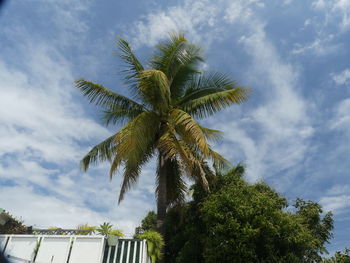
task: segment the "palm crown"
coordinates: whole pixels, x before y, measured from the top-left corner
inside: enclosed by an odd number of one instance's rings
[[[94,147],[90,151],[81,161],[82,169],[87,170],[90,164],[106,161],[111,161],[110,178],[114,175],[119,167],[123,166],[123,180],[119,197],[119,203],[123,198],[125,193],[131,186],[137,182],[142,166],[154,156],[158,155],[159,163],[157,173],[157,191],[158,201],[162,194],[167,205],[183,200],[185,188],[184,177],[186,175],[200,181],[206,189],[208,185],[205,175],[206,160],[211,160],[215,166],[221,166],[225,164],[226,160],[211,148],[207,141],[217,139],[220,135],[219,131],[203,127],[196,120],[209,116],[235,103],[240,103],[247,99],[249,89],[244,87],[238,87],[232,79],[221,73],[203,73],[200,69],[200,64],[203,60],[200,48],[188,42],[182,34],[174,34],[167,40],[156,46],[156,53],[149,61],[148,68],[144,67],[136,57],[127,42],[122,39],[118,39],[119,56],[127,65],[123,72],[125,82],[130,89],[133,99],[128,98],[95,83],[82,79],[76,81],[76,85],[90,101],[103,108],[103,120],[106,125],[122,123],[123,127],[113,135]]]

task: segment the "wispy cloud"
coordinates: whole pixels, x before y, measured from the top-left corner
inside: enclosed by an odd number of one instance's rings
[[[345,134],[349,134],[347,133],[350,132],[350,99],[345,99],[337,103],[334,110],[334,116],[331,121],[331,128],[334,129],[345,131]]]
[[[311,5],[315,10],[325,12],[325,23],[337,23],[338,26],[341,31],[345,31],[349,29],[350,27],[350,2],[346,0],[315,0],[317,1],[313,1]]]
[[[339,73],[335,73],[331,74],[332,79],[334,80],[336,84],[341,85],[342,85],[350,83],[350,68],[346,68],[348,69],[345,69],[341,72]]]
[[[336,214],[340,214],[346,212],[350,207],[350,195],[339,195],[337,196],[332,196],[324,197],[320,199],[320,202],[323,207],[325,211],[331,211]]]
[[[309,43],[303,45],[299,43],[295,44],[295,48],[291,51],[291,53],[296,54],[314,54],[318,56],[322,56],[327,55],[337,52],[341,46],[339,43],[335,44],[336,43],[333,43],[334,36],[335,35],[331,34],[324,36],[321,33],[313,42]]]
[[[89,10],[83,1],[64,1],[58,2],[53,1],[40,4],[37,12],[54,17],[56,39],[31,34],[30,28],[25,25],[19,27],[16,23],[8,27],[0,35],[1,40],[13,46],[3,46],[8,52],[3,52],[0,56],[0,74],[1,84],[0,109],[0,136],[7,139],[0,140],[0,184],[2,196],[0,205],[15,215],[24,219],[26,224],[41,227],[58,226],[71,228],[80,223],[98,224],[104,221],[110,221],[126,231],[129,236],[133,234],[134,228],[138,221],[148,210],[153,208],[153,176],[142,176],[140,189],[129,194],[127,199],[121,206],[117,206],[117,196],[121,178],[117,177],[110,183],[108,179],[107,164],[91,169],[86,175],[79,171],[79,161],[91,146],[110,135],[110,131],[101,125],[85,111],[80,94],[74,89],[74,65],[70,56],[65,53],[66,47],[62,49],[62,43],[67,46],[72,45],[78,36],[84,38],[87,32],[87,22],[79,15]],[[146,169],[142,174],[146,175],[151,172]],[[15,41],[20,37],[21,41]]]
[[[193,1],[191,0],[184,0],[183,4],[170,7],[166,10],[160,10],[152,12],[145,16],[142,20],[135,22],[131,32],[128,32],[134,46],[138,47],[141,45],[154,46],[158,41],[167,37],[171,31],[184,32],[193,41],[201,43],[207,47],[214,41],[224,38],[223,36],[225,29],[222,24],[223,20],[233,23],[239,20],[245,20],[252,15],[252,7],[264,7],[263,2],[258,0],[234,1],[221,0],[214,3],[208,0]]]

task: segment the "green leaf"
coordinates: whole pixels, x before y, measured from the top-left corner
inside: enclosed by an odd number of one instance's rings
[[[132,110],[132,109],[137,110],[144,110],[144,106],[128,98],[110,90],[106,88],[99,84],[94,83],[83,79],[78,79],[80,80],[75,81],[76,87],[81,90],[84,96],[88,98],[90,102],[108,109],[112,110],[116,107]]]

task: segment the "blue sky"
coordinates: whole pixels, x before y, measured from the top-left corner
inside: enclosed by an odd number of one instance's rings
[[[189,40],[202,46],[207,59],[202,68],[209,70],[220,70],[231,75],[242,85],[251,87],[254,91],[249,101],[243,105],[233,107],[205,121],[206,125],[225,131],[224,141],[214,146],[233,163],[244,162],[247,167],[247,179],[252,182],[264,180],[292,201],[297,197],[314,200],[322,204],[325,211],[333,211],[336,222],[330,252],[349,246],[350,224],[350,146],[350,72],[348,43],[350,39],[350,0],[315,0],[311,1],[281,0],[207,0],[147,1],[41,0],[31,1],[19,0],[7,2],[0,14],[0,89],[0,189],[1,193],[0,206],[20,217],[29,225],[73,227],[80,223],[98,224],[110,220],[131,236],[135,227],[148,210],[154,209],[154,167],[152,163],[145,167],[138,186],[128,194],[120,206],[116,205],[121,176],[116,176],[110,183],[107,174],[108,164],[102,164],[85,174],[79,171],[79,159],[95,144],[119,128],[101,126],[97,109],[87,103],[74,87],[74,80],[82,77],[102,84],[123,94],[129,95],[118,76],[122,64],[113,53],[116,36],[120,35],[131,43],[137,55],[144,61],[152,54],[152,47],[172,30],[183,31]]]

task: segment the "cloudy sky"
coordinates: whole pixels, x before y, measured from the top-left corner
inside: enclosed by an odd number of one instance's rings
[[[336,220],[334,238],[329,246],[330,252],[349,246],[350,226],[350,69],[348,44],[350,40],[350,0],[317,0],[311,1],[283,0],[179,0],[173,1],[151,0],[108,1],[104,0],[19,0],[7,2],[0,12],[0,207],[23,219],[26,224],[43,228],[51,226],[74,227],[80,223],[98,224],[110,220],[129,235],[148,210],[154,209],[154,165],[150,164],[144,169],[138,186],[128,194],[120,206],[116,205],[121,176],[116,176],[111,183],[107,175],[108,163],[82,173],[79,169],[79,161],[89,148],[119,128],[100,125],[98,109],[88,103],[74,87],[74,80],[82,77],[102,84],[123,94],[129,95],[118,75],[122,64],[114,54],[116,36],[120,35],[131,43],[137,55],[144,61],[152,54],[152,47],[172,30],[183,31],[189,40],[202,46],[206,59],[205,70],[219,70],[232,75],[240,85],[252,87],[253,93],[249,101],[243,105],[233,107],[205,121],[205,125],[224,130],[224,141],[214,146],[233,163],[244,162],[247,167],[247,180],[252,181],[264,180],[292,201],[297,197],[320,202],[326,211],[332,210]]]

